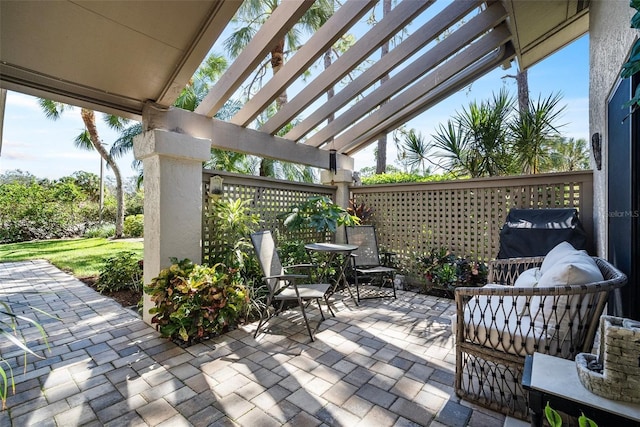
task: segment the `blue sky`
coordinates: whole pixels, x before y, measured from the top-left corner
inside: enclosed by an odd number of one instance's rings
[[[96,152],[82,151],[74,147],[73,140],[84,129],[78,108],[65,112],[59,120],[53,121],[46,118],[39,108],[36,98],[14,92],[8,92],[4,124],[2,150],[0,154],[0,173],[16,169],[30,172],[40,178],[58,178],[69,175],[78,170],[99,173],[100,159]],[[563,95],[561,105],[567,105],[560,122],[567,124],[562,128],[563,136],[588,139],[589,131],[588,123],[589,47],[588,36],[584,36],[567,47],[530,68],[528,76],[531,99],[559,92]],[[509,70],[497,69],[477,81],[471,86],[455,94],[408,123],[406,128],[415,128],[429,138],[438,126],[475,99],[482,100],[490,98],[492,93],[505,86],[515,95],[516,85],[514,79],[503,79],[504,75],[516,73],[515,65]],[[375,164],[373,145],[355,155],[357,169]],[[106,127],[103,123],[99,123],[99,130],[104,143],[109,145],[117,138],[117,134]],[[118,161],[122,173],[125,177],[136,175],[131,168],[132,155]],[[391,138],[389,138],[388,163],[392,163],[396,155]]]

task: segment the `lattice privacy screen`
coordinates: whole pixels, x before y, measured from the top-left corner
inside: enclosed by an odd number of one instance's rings
[[[578,209],[581,220],[588,234],[593,231],[592,174],[588,172],[497,178],[488,178],[460,181],[425,183],[406,185],[384,185],[352,187],[352,196],[360,203],[364,203],[376,210],[370,222],[376,225],[380,245],[386,249],[395,252],[411,265],[416,253],[424,253],[433,248],[444,246],[456,254],[486,261],[496,257],[499,247],[499,233],[510,208],[545,208],[574,207]]]
[[[235,199],[250,200],[249,206],[252,213],[260,214],[261,222],[259,229],[272,231],[276,239],[280,236],[299,239],[308,242],[327,241],[332,236],[323,236],[317,233],[307,233],[295,235],[286,231],[282,223],[276,216],[289,210],[291,206],[306,201],[309,196],[325,195],[334,200],[335,196],[335,187],[284,181],[261,177],[231,174],[226,172],[210,171],[204,170],[203,175],[203,220],[202,255],[203,263],[207,263],[212,259],[212,255],[220,251],[219,241],[216,237],[216,219],[209,215],[215,199],[209,195],[210,178],[216,175],[223,178],[221,199]]]

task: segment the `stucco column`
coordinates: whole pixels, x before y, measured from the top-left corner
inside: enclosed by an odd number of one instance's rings
[[[338,169],[336,173],[326,170],[321,171],[321,183],[325,185],[333,185],[337,186],[335,203],[343,208],[347,209],[349,205],[350,194],[349,187],[353,182],[353,173],[351,170],[343,169]],[[346,242],[345,232],[342,226],[336,231],[336,243],[342,243]]]
[[[179,259],[188,258],[195,263],[201,263],[202,209],[202,163],[210,158],[211,140],[201,139],[182,134],[159,130],[153,130],[134,137],[134,156],[143,162],[144,178],[144,283],[148,285],[161,269],[171,265],[170,257],[175,257]],[[143,320],[151,324],[151,316],[148,310],[154,306],[148,295],[144,293],[143,306]]]

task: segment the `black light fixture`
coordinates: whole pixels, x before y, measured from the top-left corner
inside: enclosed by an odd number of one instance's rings
[[[602,166],[602,151],[600,133],[596,132],[592,136],[591,140],[592,150],[597,170],[601,170]]]
[[[337,172],[337,150],[333,148],[329,150],[330,157],[329,155],[329,171],[335,173]]]

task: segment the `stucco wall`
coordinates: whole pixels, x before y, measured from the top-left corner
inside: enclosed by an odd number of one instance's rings
[[[607,257],[607,237],[606,233],[607,221],[607,196],[606,177],[608,168],[607,161],[607,101],[618,82],[622,64],[626,61],[631,47],[638,33],[636,29],[631,29],[629,24],[634,12],[629,6],[628,0],[592,0],[590,6],[590,88],[589,92],[590,112],[590,136],[599,131],[602,138],[602,170],[597,171],[592,157],[592,167],[594,171],[594,218],[596,245],[599,256]]]

